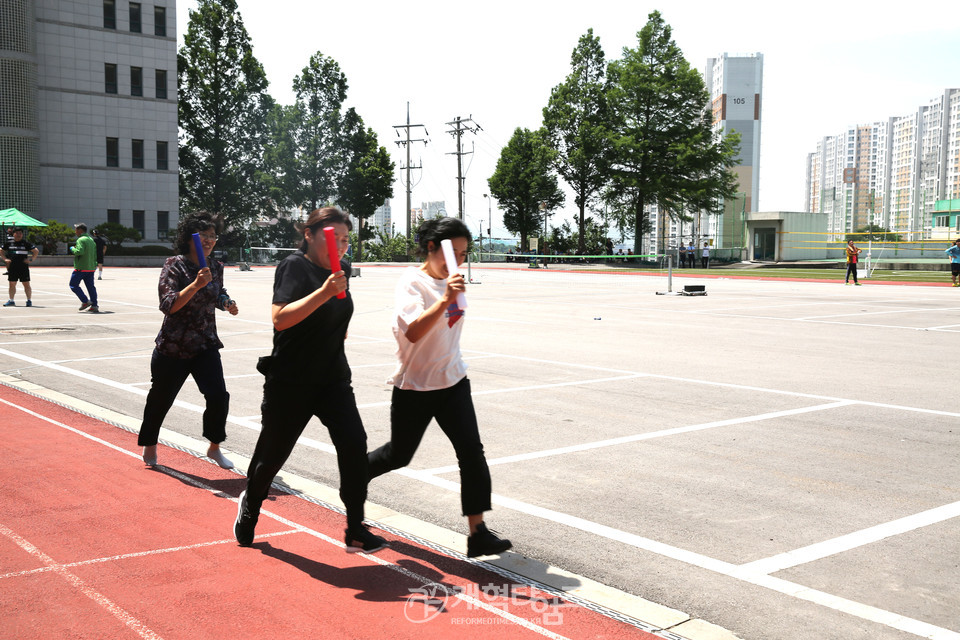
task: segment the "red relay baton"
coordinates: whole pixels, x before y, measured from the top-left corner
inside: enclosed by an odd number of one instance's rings
[[[331,272],[334,273],[341,270],[340,265],[340,260],[336,244],[335,230],[332,226],[323,228],[325,236],[328,253],[331,267]],[[337,299],[344,299],[346,296],[346,292],[344,291],[337,294]],[[337,268],[333,268],[335,264]]]

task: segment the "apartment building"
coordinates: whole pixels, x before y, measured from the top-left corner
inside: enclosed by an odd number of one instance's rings
[[[53,219],[68,224],[84,221],[90,227],[110,220],[139,230],[146,240],[165,240],[178,219],[176,0],[154,0],[149,4],[119,0],[5,0],[0,9],[0,99],[0,207],[14,206],[41,220]]]
[[[960,89],[946,89],[942,94],[914,112],[882,121],[848,128],[839,134],[822,138],[817,144],[816,151],[807,155],[805,205],[807,211],[827,214],[829,232],[840,236],[872,223],[903,234],[915,240],[946,237],[950,230],[960,230],[960,216],[943,214],[950,209],[937,203],[960,199]]]

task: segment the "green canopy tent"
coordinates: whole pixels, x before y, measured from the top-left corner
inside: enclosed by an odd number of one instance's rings
[[[14,208],[4,210],[0,211],[0,226],[4,227],[8,226],[19,227],[46,227],[47,225]]]

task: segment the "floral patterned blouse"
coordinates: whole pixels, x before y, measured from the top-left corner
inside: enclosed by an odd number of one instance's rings
[[[193,296],[190,301],[175,313],[169,312],[180,292],[196,279],[200,268],[183,255],[169,257],[165,262],[159,278],[159,308],[164,314],[164,320],[155,342],[157,351],[164,356],[181,359],[193,358],[205,350],[224,348],[216,331],[215,308],[223,309],[229,297],[223,285],[223,264],[212,260],[208,264],[212,277],[211,282]]]

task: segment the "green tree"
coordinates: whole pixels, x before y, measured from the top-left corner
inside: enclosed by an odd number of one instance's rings
[[[503,212],[504,225],[510,232],[520,235],[522,249],[528,247],[527,239],[532,233],[535,237],[543,227],[542,222],[553,210],[562,205],[565,199],[552,168],[555,154],[546,140],[547,134],[543,129],[533,132],[524,128],[517,128],[507,145],[501,152],[494,174],[488,180],[489,191],[498,201]]]
[[[52,219],[46,221],[46,227],[38,227],[30,228],[29,232],[29,240],[33,243],[42,247],[42,253],[45,255],[51,255],[55,254],[60,243],[68,243],[76,238],[75,232],[73,228],[65,224]]]
[[[338,195],[337,202],[359,220],[357,252],[355,254],[357,260],[363,260],[363,242],[372,238],[374,234],[366,222],[384,202],[393,195],[393,178],[395,166],[386,148],[379,145],[376,133],[370,128],[365,128],[363,121],[352,107],[345,114],[342,127],[343,137],[342,142],[346,159],[346,166],[337,189]]]
[[[900,242],[904,240],[901,235],[890,231],[884,227],[873,224],[858,228],[854,233],[845,235],[844,241],[854,240],[856,242],[874,241],[883,242]]]
[[[115,252],[121,246],[124,241],[129,240],[133,242],[138,242],[143,238],[138,230],[113,222],[105,222],[96,226],[95,229],[107,243],[108,249]]]
[[[671,217],[680,217],[687,206],[714,206],[718,198],[734,196],[735,190],[732,176],[723,174],[735,164],[736,140],[715,141],[708,104],[709,96],[699,73],[690,67],[672,38],[672,30],[663,20],[659,12],[654,11],[639,35],[636,49],[624,48],[623,59],[611,62],[608,70],[609,84],[608,100],[611,111],[613,156],[610,187],[605,194],[620,227],[633,226],[634,252],[640,254],[646,216],[645,207],[654,205]]]
[[[311,58],[300,74],[294,78],[293,86],[296,96],[296,102],[289,114],[290,140],[292,147],[287,158],[290,176],[289,183],[294,204],[312,210],[335,200],[340,179],[345,169],[341,131],[341,110],[348,88],[346,77],[335,60],[317,52]]]
[[[571,57],[572,71],[563,83],[553,88],[548,105],[543,111],[544,124],[550,143],[557,152],[554,166],[575,195],[574,200],[579,212],[577,221],[578,237],[577,253],[586,253],[586,210],[607,182],[611,148],[608,127],[607,87],[605,81],[606,60],[598,38],[593,35],[593,30],[589,29],[580,39]]]
[[[183,45],[178,52],[178,76],[180,199],[180,210],[205,210],[220,214],[231,224],[244,224],[269,208],[261,163],[265,139],[266,117],[274,103],[266,92],[268,83],[264,70],[254,55],[235,0],[199,0],[198,10],[189,12],[189,22]]]
[[[390,261],[401,257],[405,259],[415,250],[414,242],[407,238],[404,233],[392,235],[382,230],[376,230],[372,241],[367,244],[364,250],[366,261]]]

